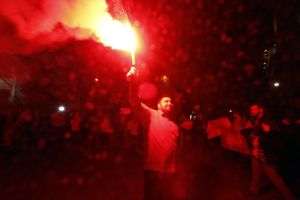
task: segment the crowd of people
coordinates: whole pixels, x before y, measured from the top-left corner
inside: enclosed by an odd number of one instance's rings
[[[214,150],[210,146],[218,135],[221,140],[218,145],[240,153],[241,157],[248,156],[252,157],[252,178],[249,188],[249,194],[254,195],[259,194],[260,174],[262,170],[286,199],[296,199],[279,173],[277,167],[281,165],[278,160],[283,158],[297,166],[297,137],[296,132],[299,127],[299,120],[289,117],[265,119],[265,108],[259,104],[251,105],[249,115],[247,110],[243,111],[230,110],[210,120],[198,105],[192,106],[192,111],[182,105],[185,103],[178,93],[171,92],[159,99],[156,111],[153,107],[153,99],[157,99],[156,94],[158,92],[154,85],[149,83],[138,85],[134,94],[131,88],[132,84],[123,73],[126,95],[120,93],[118,99],[114,96],[119,93],[108,93],[98,79],[94,79],[85,99],[76,99],[73,104],[51,104],[44,108],[38,107],[31,108],[20,105],[9,106],[10,112],[2,112],[1,119],[1,149],[6,162],[25,152],[33,156],[51,158],[51,162],[57,162],[57,153],[72,151],[77,149],[76,155],[81,159],[87,158],[95,162],[110,163],[110,165],[118,165],[130,157],[135,157],[145,169],[144,177],[145,181],[145,199],[171,198],[170,194],[180,196],[173,199],[187,198],[182,194],[177,194],[174,189],[170,187],[176,179],[173,175],[178,167],[182,172],[194,164],[181,164],[186,157],[182,155],[195,141],[200,154],[200,164],[213,166],[214,162],[210,157],[214,154]],[[131,95],[139,96],[146,104],[141,104],[139,109],[135,103],[131,103]],[[146,115],[135,115],[142,108],[150,114],[149,121],[145,120]],[[116,87],[112,82],[108,91]],[[229,133],[233,137],[225,142]],[[182,108],[177,111],[172,102],[177,106]],[[199,162],[199,158],[195,158],[194,162]],[[239,144],[238,148],[234,147],[235,143]],[[162,88],[161,92],[165,92],[166,88]],[[218,123],[213,122],[225,118]],[[235,126],[236,132],[230,126]],[[165,173],[172,175],[166,177]],[[149,125],[143,126],[148,121]],[[73,95],[70,91],[67,95]],[[288,146],[288,142],[293,145]],[[175,151],[179,155],[174,155]],[[171,154],[173,158],[169,160]]]

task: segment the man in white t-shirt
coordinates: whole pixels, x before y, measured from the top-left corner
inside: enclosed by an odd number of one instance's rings
[[[176,172],[176,158],[177,144],[179,135],[179,131],[178,127],[171,119],[173,108],[172,100],[170,96],[162,96],[157,103],[157,109],[152,109],[143,103],[139,103],[139,107],[143,113],[148,123],[145,138],[146,139],[144,175],[144,200],[153,199],[157,200],[162,199],[174,199],[171,194],[173,194],[172,189],[172,184],[175,172]],[[130,78],[136,75],[136,68],[132,66],[130,70],[126,76]]]

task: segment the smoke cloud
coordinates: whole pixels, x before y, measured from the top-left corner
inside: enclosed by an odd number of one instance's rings
[[[0,53],[25,53],[31,52],[55,42],[61,42],[70,38],[83,39],[93,37],[93,30],[101,17],[109,15],[106,0],[61,0],[57,1],[49,0],[11,0],[1,2],[0,13],[0,32],[1,36],[0,41]]]

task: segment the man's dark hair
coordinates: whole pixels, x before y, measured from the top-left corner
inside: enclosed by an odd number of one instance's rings
[[[158,94],[157,101],[155,102],[159,103],[162,99],[162,98],[167,97],[171,98],[173,101],[173,95],[170,93],[163,93],[159,95]]]

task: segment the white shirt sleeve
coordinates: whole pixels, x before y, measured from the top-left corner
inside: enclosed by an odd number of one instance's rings
[[[145,110],[151,113],[156,111],[145,104],[141,102],[141,107]]]

